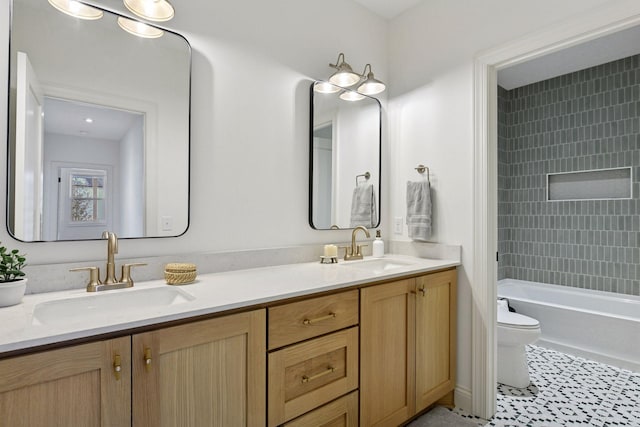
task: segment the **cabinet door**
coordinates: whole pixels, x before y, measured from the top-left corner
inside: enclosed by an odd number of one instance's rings
[[[415,279],[409,279],[376,286],[368,287],[361,290],[361,362],[360,417],[362,426],[397,426],[413,416],[415,407]]]
[[[126,426],[131,424],[131,400],[130,337],[123,337],[13,358],[0,361],[0,424],[13,427],[78,426],[88,427],[95,426]],[[120,365],[120,372],[115,370]]]
[[[133,426],[167,427],[186,426],[198,427],[215,426],[227,427],[240,426],[265,426],[266,353],[266,326],[264,309],[157,330],[133,336]]]
[[[455,385],[456,301],[456,270],[451,270],[420,277],[416,279],[417,294],[416,301],[416,412],[424,409],[454,389]]]

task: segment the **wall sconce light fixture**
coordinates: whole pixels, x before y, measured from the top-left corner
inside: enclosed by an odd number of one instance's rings
[[[329,66],[337,70],[334,74],[330,76],[329,81],[334,84],[339,86],[346,87],[352,86],[360,80],[361,76],[353,71],[352,67],[347,63],[345,61],[343,53],[340,53],[336,62],[336,64],[329,64]]]
[[[47,0],[51,5],[59,11],[76,18],[88,20],[96,20],[103,17],[103,11],[75,0]],[[131,19],[120,16],[117,20],[119,26],[127,32],[133,35],[144,38],[160,38],[164,33],[164,31],[153,26]],[[152,3],[168,3],[164,0],[146,0]],[[173,16],[173,9],[170,4],[171,10],[171,16]],[[139,2],[142,0],[132,0]]]
[[[119,26],[125,31],[133,35],[144,38],[157,38],[161,37],[164,33],[163,31],[155,27],[137,21],[122,17],[118,17],[117,21]]]
[[[123,0],[124,4],[129,11],[138,16],[144,19],[152,21],[161,22],[167,21],[173,18],[175,12],[173,6],[166,0]]]
[[[365,68],[362,75],[365,76],[363,82],[358,86],[357,91],[362,94],[367,95],[374,95],[382,92],[386,89],[386,85],[380,81],[374,78],[374,74],[371,70],[371,64],[366,64]],[[368,67],[369,71],[370,72],[366,73]]]
[[[103,17],[103,12],[100,10],[74,0],[48,0],[51,5],[56,9],[61,12],[76,18],[87,20],[96,20]]]
[[[366,64],[363,73],[359,74],[353,71],[352,67],[345,61],[344,54],[340,53],[335,64],[329,64],[329,66],[338,70],[328,78],[331,84],[324,82],[318,82],[314,87],[315,91],[321,93],[334,93],[340,90],[336,86],[347,88],[359,83],[356,89],[357,92],[349,91],[343,92],[340,96],[341,99],[354,101],[364,98],[358,94],[367,95],[375,95],[382,92],[386,89],[386,85],[374,77],[370,64]]]
[[[347,101],[358,101],[366,97],[355,91],[349,90],[344,90],[339,96],[340,99]]]
[[[328,82],[324,81],[319,81],[314,83],[314,91],[320,93],[334,93],[338,92],[342,89],[341,88]]]

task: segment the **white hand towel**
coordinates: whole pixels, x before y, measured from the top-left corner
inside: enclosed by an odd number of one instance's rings
[[[378,222],[376,197],[373,185],[369,184],[363,184],[355,188],[353,192],[352,199],[351,212],[350,227],[363,226],[369,228],[376,226]]]
[[[430,191],[430,183],[427,181],[414,182],[408,181],[407,184],[406,196],[407,208],[406,222],[408,226],[408,234],[411,239],[418,241],[426,241],[430,238],[432,231],[432,207]]]

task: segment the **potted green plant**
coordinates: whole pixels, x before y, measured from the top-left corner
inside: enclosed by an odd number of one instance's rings
[[[20,254],[18,249],[9,250],[4,246],[0,246],[0,307],[15,305],[21,302],[25,292],[27,279],[23,270],[26,264],[26,257],[22,254]]]

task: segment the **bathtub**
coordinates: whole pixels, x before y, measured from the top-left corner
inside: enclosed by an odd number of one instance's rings
[[[538,345],[633,371],[640,372],[640,297],[613,293],[510,279],[503,279],[498,282],[498,298],[508,298],[510,306],[519,313],[535,318],[540,322],[542,333]]]

